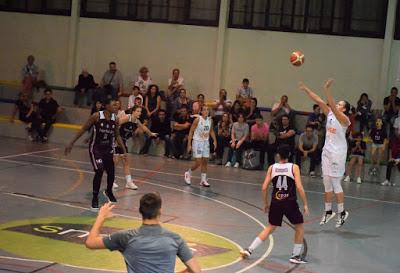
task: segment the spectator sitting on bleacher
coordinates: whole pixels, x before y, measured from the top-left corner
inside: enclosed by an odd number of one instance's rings
[[[10,122],[13,123],[16,115],[18,111],[18,114],[19,120],[26,124],[27,125],[28,137],[30,141],[34,141],[34,134],[37,130],[37,126],[39,125],[37,121],[37,114],[35,111],[35,106],[33,102],[32,104],[29,100],[28,94],[25,92],[21,92],[18,99],[15,103],[14,109],[12,114],[10,118]]]
[[[281,117],[285,115],[288,116],[290,124],[293,125],[294,119],[294,112],[288,103],[288,97],[287,95],[283,95],[280,100],[280,102],[276,102],[272,107],[271,112],[272,119],[273,118],[271,122],[271,126],[274,130],[278,128]]]
[[[384,98],[383,105],[384,103],[384,114],[383,119],[387,126],[389,126],[391,130],[392,129],[393,123],[393,119],[396,115],[396,106],[400,104],[400,99],[398,96],[398,90],[396,87],[392,87],[390,92],[390,96]]]
[[[394,122],[393,120],[393,128],[394,133],[400,133],[400,104],[396,104],[396,114],[393,118]]]
[[[90,106],[92,102],[92,95],[93,91],[97,86],[92,75],[88,73],[87,69],[83,69],[81,74],[79,75],[78,84],[74,87],[75,93],[74,102],[73,102],[75,106],[79,106],[80,99],[84,96],[86,97],[86,106]]]
[[[236,99],[240,101],[241,102],[248,99],[252,98],[254,94],[253,90],[250,86],[249,88],[249,81],[246,77],[242,82],[242,86],[237,90]]]
[[[228,160],[225,166],[230,168],[233,163],[233,167],[238,168],[240,163],[239,163],[242,159],[242,154],[247,145],[246,144],[249,134],[249,127],[245,120],[244,114],[240,113],[238,116],[238,122],[233,123],[231,131],[230,149],[229,150]],[[234,157],[235,154],[235,159]]]
[[[249,107],[245,108],[244,112],[247,122],[248,123],[250,127],[256,122],[256,117],[261,114],[260,110],[257,106],[257,100],[254,96],[250,101],[249,103]]]
[[[296,152],[296,163],[301,170],[301,163],[302,157],[306,158],[309,157],[310,161],[309,173],[311,177],[315,177],[315,167],[317,164],[320,157],[320,153],[318,149],[318,137],[314,130],[314,125],[308,124],[304,132],[300,135],[298,143],[298,148]]]
[[[353,167],[356,163],[356,169],[355,171],[357,179],[357,183],[360,184],[362,183],[361,175],[364,163],[365,154],[366,148],[366,144],[363,140],[363,136],[361,133],[357,132],[354,136],[353,140],[351,141],[350,148],[350,160],[347,166],[344,182],[350,182],[351,178],[350,178]]]
[[[141,94],[140,95],[140,90],[138,86],[133,86],[132,89],[132,94],[129,96],[128,101],[128,108],[132,108],[135,104],[135,100],[137,97],[141,98],[141,101],[143,101],[143,98]]]
[[[56,120],[56,115],[64,110],[63,108],[59,106],[59,105],[55,99],[53,99],[52,94],[53,94],[51,89],[46,89],[44,92],[44,98],[40,100],[38,107],[39,107],[39,112],[41,124],[40,128],[38,129],[39,137],[38,141],[39,140],[43,142],[47,142],[48,140],[48,132],[52,125]]]
[[[172,72],[172,79],[171,77],[168,81],[168,91],[167,95],[173,102],[178,96],[179,98],[179,91],[184,85],[184,81],[183,77],[180,76],[180,71],[178,68],[174,68]]]
[[[369,175],[377,175],[379,172],[380,163],[384,153],[387,140],[387,133],[384,127],[383,126],[383,121],[381,117],[377,117],[375,124],[375,125],[374,129],[373,127],[370,133],[370,137],[372,141],[371,152],[371,160],[372,165],[369,171]]]
[[[197,96],[197,100],[193,102],[192,103],[192,114],[200,114],[202,108],[204,104],[205,98],[203,94],[198,94]]]
[[[173,133],[172,138],[174,146],[175,158],[179,159],[183,159],[190,158],[189,156],[184,157],[185,150],[186,150],[189,132],[192,124],[187,107],[183,104],[177,112],[175,113],[172,127],[173,129]]]
[[[174,158],[173,145],[171,139],[171,127],[170,122],[167,118],[166,111],[161,108],[158,112],[158,117],[152,121],[150,130],[154,133],[157,133],[157,137],[151,137],[147,138],[145,144],[140,153],[143,154],[147,154],[151,144],[153,140],[158,144],[162,139],[165,143],[165,151],[164,156],[167,157]]]
[[[145,107],[148,113],[149,118],[152,120],[156,118],[161,105],[161,99],[158,86],[154,84],[153,84],[149,86],[149,89],[146,96],[145,97]]]
[[[235,100],[231,109],[231,117],[233,122],[237,122],[238,120],[239,114],[242,114],[243,112],[243,110],[239,101],[237,99],[236,102]]]
[[[183,105],[190,113],[192,109],[192,104],[191,100],[187,97],[187,93],[185,88],[181,88],[179,92],[180,95],[179,96],[174,102],[172,106],[172,111],[170,114],[173,118],[174,116],[174,115],[177,110],[182,108]]]
[[[140,68],[139,73],[136,80],[135,80],[133,85],[136,86],[138,86],[140,90],[142,96],[145,97],[147,94],[149,86],[152,84],[152,80],[149,73],[149,69],[146,67],[144,66]]]
[[[143,125],[148,126],[149,124],[149,117],[146,108],[142,107],[141,110],[142,108],[141,114],[139,118],[140,121]],[[132,137],[132,141],[134,138],[143,139],[145,134],[143,130],[139,127],[138,127],[134,133]],[[143,102],[141,97],[136,97],[134,101],[134,105],[141,106],[142,106]],[[131,114],[132,110],[132,108],[130,108],[126,111],[124,112],[127,114]]]
[[[321,114],[321,109],[319,105],[318,104],[314,104],[313,107],[313,112],[308,116],[307,125],[312,125],[314,128],[315,129],[319,131],[319,130],[323,129],[325,121],[325,116],[322,112]]]
[[[38,90],[42,87],[46,87],[47,85],[44,81],[40,79],[39,75],[40,75],[38,66],[34,64],[35,59],[33,55],[29,55],[27,58],[27,64],[23,66],[21,73],[22,75],[23,91],[31,93],[32,92],[32,88],[37,88]]]
[[[351,110],[349,112],[348,119],[349,117],[350,124],[348,127],[346,134],[348,140],[352,140],[356,133],[355,127],[356,121],[356,108],[353,106],[351,106]]]
[[[368,132],[370,128],[369,122],[372,116],[371,108],[372,106],[372,101],[368,98],[368,94],[364,93],[362,93],[357,103],[356,114],[356,119],[359,121],[360,125],[360,129],[359,131],[363,133],[365,128],[367,129],[366,131]]]
[[[122,73],[118,70],[115,62],[110,62],[109,65],[109,70],[106,71],[103,76],[101,83],[101,85],[104,90],[106,97],[109,98],[116,99],[122,93],[123,89],[123,78]]]
[[[219,99],[215,100],[215,104],[213,108],[214,115],[213,118],[214,124],[218,124],[224,114],[225,113],[229,111],[232,105],[232,103],[231,101],[227,99],[227,92],[225,89],[221,89],[219,92]]]
[[[270,145],[269,146],[268,153],[268,157],[269,165],[271,165],[275,163],[275,155],[277,150],[279,146],[284,145],[285,145],[289,146],[291,151],[292,151],[289,157],[289,162],[293,162],[293,158],[295,149],[295,138],[296,132],[293,126],[291,126],[289,120],[289,116],[287,115],[282,115],[279,123],[277,129],[275,133],[276,138],[274,143]]]
[[[395,133],[391,139],[390,142],[390,149],[391,153],[390,154],[390,158],[388,162],[386,174],[386,179],[381,185],[385,186],[389,186],[390,185],[395,186],[395,182],[390,182],[391,178],[391,174],[393,167],[397,166],[397,167],[400,172],[400,135],[399,133]]]
[[[255,124],[251,126],[251,147],[255,150],[260,152],[260,170],[264,169],[265,157],[265,152],[267,151],[268,147],[269,129],[269,125],[265,122],[263,122],[263,118],[261,114],[257,114],[254,118],[255,120]]]
[[[216,131],[217,133],[217,144],[216,155],[217,159],[216,160],[216,164],[220,165],[222,164],[222,160],[225,147],[229,147],[231,136],[231,130],[232,124],[229,113],[225,112],[222,116],[221,120],[218,122]]]

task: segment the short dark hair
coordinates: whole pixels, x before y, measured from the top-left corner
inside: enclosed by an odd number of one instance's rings
[[[108,64],[111,65],[115,65],[117,64],[113,61],[112,61]]]
[[[255,117],[255,119],[263,119],[263,116],[260,114],[256,114]]]
[[[143,107],[139,105],[134,105],[131,109],[132,112],[136,111],[136,109],[141,108]]]
[[[159,113],[163,113],[166,114],[166,110],[162,109],[159,109],[158,111],[158,115]]]
[[[137,96],[137,98],[136,96],[134,100],[138,100],[142,101],[142,97]]]
[[[108,98],[104,100],[104,105],[108,105],[114,101],[116,100],[109,98]]]
[[[250,99],[253,101],[255,101],[256,107],[258,103],[258,102],[257,98],[254,97]]]
[[[243,83],[249,83],[249,79],[245,78],[244,78],[242,82]]]
[[[48,88],[47,87],[44,91],[44,95],[45,94],[48,92],[53,93],[52,89]]]
[[[290,152],[290,147],[287,145],[280,145],[277,150],[277,154],[278,154],[281,160],[287,160],[289,158]]]
[[[393,90],[396,90],[398,93],[398,88],[394,86],[394,87],[391,88],[391,92]]]
[[[314,110],[318,107],[320,106],[318,104],[314,104],[313,106],[313,110]]]
[[[131,88],[134,90],[136,89],[140,91],[140,90],[139,86],[135,85]]]
[[[289,115],[285,114],[281,116],[281,121],[282,119],[282,118],[286,117],[289,121],[290,120]]]
[[[204,94],[201,93],[197,95],[197,99],[198,98],[201,96],[202,96],[204,100],[205,97]]]
[[[308,128],[312,128],[310,129],[314,130],[314,126],[310,124],[307,124],[305,128],[307,129]]]
[[[162,202],[161,196],[159,194],[155,193],[148,193],[144,195],[143,195],[140,200],[140,204],[139,211],[142,216],[142,220],[149,219],[156,219],[159,214],[161,208]]]

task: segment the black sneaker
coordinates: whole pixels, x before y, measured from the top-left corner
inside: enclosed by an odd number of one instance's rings
[[[92,200],[92,202],[91,209],[96,211],[99,210],[98,198],[97,197],[93,197]]]
[[[349,212],[347,211],[343,211],[342,213],[338,215],[336,226],[336,228],[340,228],[345,222],[349,215]]]
[[[107,192],[109,191],[105,190],[103,192],[104,195],[108,201],[109,202],[116,203],[117,201],[115,197],[112,192]]]
[[[308,262],[300,255],[294,256],[294,255],[288,260],[292,263],[297,264],[304,264]]]

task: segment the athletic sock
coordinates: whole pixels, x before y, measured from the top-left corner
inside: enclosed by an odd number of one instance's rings
[[[294,255],[292,256],[299,256],[301,254],[302,250],[303,244],[294,244],[293,250],[292,254]]]
[[[258,247],[262,244],[263,241],[258,237],[257,236],[248,248],[249,251],[252,252]]]
[[[207,174],[205,173],[201,173],[201,181],[206,181],[207,179]]]
[[[127,184],[128,183],[132,181],[131,175],[126,175],[125,177],[126,179]]]
[[[192,170],[189,168],[187,172],[191,175],[192,175]]]
[[[325,210],[326,212],[331,211],[332,211],[332,203],[325,203]]]
[[[344,210],[344,203],[338,203],[337,205],[338,213],[342,213]]]

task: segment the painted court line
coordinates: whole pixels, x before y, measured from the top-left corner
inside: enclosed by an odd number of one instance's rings
[[[222,205],[230,208],[246,216],[254,221],[264,229],[264,224],[257,219],[253,216],[242,210],[234,206],[219,200],[218,200],[205,196],[191,192],[160,184],[154,183],[147,181],[140,181],[140,182],[172,190],[190,194],[196,196],[218,203]],[[257,260],[254,263],[239,271],[236,273],[241,273],[246,271],[256,266],[261,262],[267,257],[268,257],[273,248],[274,242],[272,235],[269,235],[269,246],[264,254]],[[19,196],[30,199],[51,203],[58,204],[63,204],[69,207],[78,208],[87,210],[91,210],[90,209],[79,206],[66,203],[60,203],[53,201],[48,200],[34,197],[25,196],[13,194],[7,194],[10,195]],[[36,166],[41,167],[55,169],[67,170],[68,171],[77,172],[77,170],[75,169],[64,167],[48,165],[32,163],[32,166]],[[17,163],[22,163],[19,161],[4,159],[0,159],[0,160],[8,162]],[[87,173],[94,174],[94,171],[79,170],[82,172]],[[120,214],[114,214],[118,216],[127,217],[127,216]],[[114,177],[121,179],[125,179],[124,177],[118,176]],[[56,157],[52,159],[57,159]]]
[[[378,202],[382,203],[400,205],[400,202],[396,201],[388,201],[370,198],[358,197],[357,196],[345,195],[346,198],[365,201]],[[83,161],[68,159],[44,156],[36,155],[30,155],[33,157],[48,159],[58,160],[62,161],[79,163],[87,165],[91,165],[91,163]],[[243,184],[262,187],[261,186],[261,184],[251,183],[233,180],[228,180],[212,178],[209,177],[208,179],[227,183],[236,184]],[[158,173],[167,175],[183,177],[185,175],[174,173],[159,171],[154,171],[150,169],[146,169],[130,168],[131,170],[135,170],[149,172]],[[324,193],[322,192],[315,191],[309,190],[304,190],[308,193],[312,193],[315,194],[324,195]],[[121,168],[123,167],[119,167],[117,168]],[[198,178],[200,177],[195,177]]]
[[[0,159],[12,158],[15,157],[29,155],[37,154],[42,153],[56,151],[60,149],[58,148],[54,148],[52,149],[43,150],[37,151],[29,152],[18,154],[13,154],[4,156],[0,156]]]

